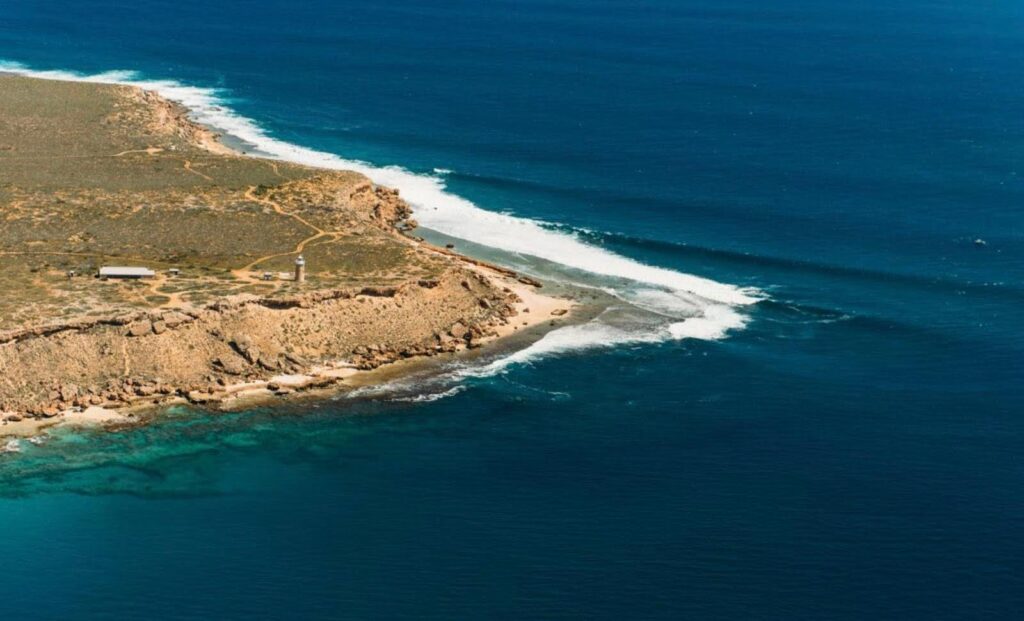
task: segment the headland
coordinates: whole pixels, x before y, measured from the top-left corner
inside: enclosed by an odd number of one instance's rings
[[[343,388],[359,374],[402,360],[458,354],[519,331],[544,329],[567,319],[574,302],[544,293],[535,279],[428,244],[416,235],[412,211],[394,189],[378,186],[359,173],[321,169],[240,154],[223,145],[214,132],[191,121],[185,108],[132,86],[66,82],[0,74],[0,376],[0,436],[32,436],[51,424],[131,424],[134,410],[187,402],[218,408],[241,398],[278,399],[312,388]],[[103,267],[133,268],[99,279]]]

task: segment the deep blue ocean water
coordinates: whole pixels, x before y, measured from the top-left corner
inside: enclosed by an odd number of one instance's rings
[[[323,0],[74,2],[5,0],[0,7],[0,60],[88,75],[117,70],[217,90],[224,103],[280,141],[444,180],[447,190],[486,210],[545,221],[551,231],[636,261],[763,292],[764,301],[740,309],[748,324],[720,339],[626,339],[608,348],[564,348],[464,380],[450,397],[419,403],[383,397],[226,415],[175,410],[152,426],[113,434],[65,433],[0,464],[0,619],[89,619],[595,618],[604,619],[1007,619],[1024,617],[1024,121],[1024,5],[1013,1],[679,0],[393,1],[388,4]]]

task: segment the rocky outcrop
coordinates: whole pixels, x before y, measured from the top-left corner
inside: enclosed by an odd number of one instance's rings
[[[235,153],[219,142],[218,135],[207,128],[194,122],[189,118],[187,108],[164,98],[155,92],[128,86],[118,86],[124,97],[142,104],[141,109],[146,111],[147,118],[141,120],[142,124],[154,135],[172,136],[215,153],[228,155]],[[127,122],[115,113],[108,123],[119,124]]]
[[[389,229],[403,223],[401,228],[406,229],[413,225],[409,220],[412,214],[412,209],[399,197],[399,190],[376,185],[367,180],[355,186],[347,198],[348,204],[369,214],[373,221],[384,228]]]
[[[306,373],[311,367],[342,359],[357,369],[372,369],[397,360],[474,348],[514,314],[515,294],[498,288],[482,274],[454,267],[437,279],[411,281],[399,286],[361,288],[353,290],[320,291],[284,298],[265,299],[248,294],[219,300],[201,309],[153,311],[11,332],[0,336],[0,411],[35,417],[52,417],[69,408],[111,407],[178,397],[201,403],[229,384],[245,381],[267,381],[276,375]]]

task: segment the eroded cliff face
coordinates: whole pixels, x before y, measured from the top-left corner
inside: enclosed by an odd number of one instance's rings
[[[128,86],[117,86],[118,94],[123,101],[138,105],[117,105],[115,109],[103,122],[115,127],[144,127],[153,136],[173,137],[215,153],[226,155],[234,155],[233,151],[219,142],[215,133],[206,128],[191,121],[188,116],[188,110],[179,104],[166,100],[156,93]]]
[[[222,300],[201,309],[165,309],[40,329],[22,330],[1,335],[0,354],[0,411],[16,416],[51,417],[71,407],[118,406],[175,395],[205,402],[232,384],[306,372],[317,366],[343,364],[366,370],[405,357],[430,356],[476,345],[514,314],[515,294],[496,288],[487,277],[454,266],[436,280],[424,280],[391,287],[317,291],[286,298],[269,299],[246,295]]]

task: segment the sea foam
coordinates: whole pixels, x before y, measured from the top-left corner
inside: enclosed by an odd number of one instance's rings
[[[317,167],[360,172],[378,184],[399,189],[402,197],[411,205],[418,223],[441,233],[507,252],[539,258],[578,272],[622,281],[612,289],[618,298],[665,317],[665,324],[637,332],[595,322],[554,330],[532,346],[494,363],[484,372],[495,372],[509,365],[535,357],[605,345],[689,338],[712,340],[722,339],[729,331],[742,328],[748,320],[736,309],[754,304],[764,297],[757,289],[738,287],[698,276],[643,263],[588,243],[574,234],[541,221],[483,209],[467,199],[447,191],[443,177],[449,170],[435,167],[433,175],[415,173],[398,166],[377,166],[279,140],[273,137],[255,121],[236,112],[229,106],[227,94],[221,89],[192,86],[169,80],[148,79],[132,71],[110,71],[90,75],[58,70],[36,70],[14,62],[0,61],[0,71],[46,79],[132,85],[153,91],[188,108],[192,119],[246,144],[263,156]]]
[[[546,333],[542,338],[529,346],[479,367],[467,367],[458,371],[457,376],[481,378],[497,375],[513,366],[523,364],[535,359],[566,353],[614,347],[630,344],[657,343],[665,340],[666,335],[657,330],[632,330],[618,327],[596,319],[586,323],[562,327]]]

